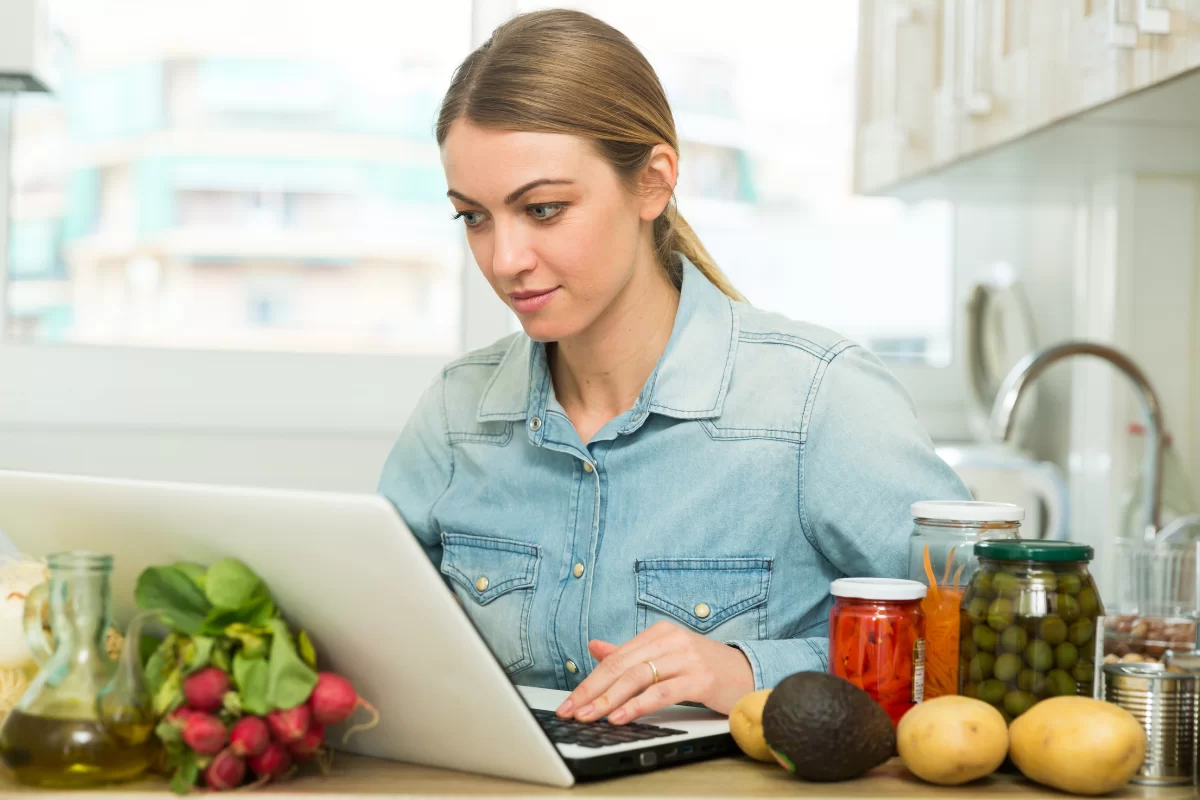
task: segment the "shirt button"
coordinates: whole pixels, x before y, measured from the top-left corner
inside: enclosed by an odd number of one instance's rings
[[[583,469],[584,468],[585,472],[590,473],[594,472],[594,468],[591,462],[586,462],[585,460]]]
[[[635,422],[640,422],[644,418],[645,414],[642,412],[638,412],[633,415],[632,420]]]
[[[710,607],[704,603],[700,603],[695,606],[694,612],[697,617],[702,619],[706,618],[710,615],[711,611]]]
[[[489,585],[489,579],[485,576],[480,576],[475,583],[476,589],[480,592],[485,592]]]
[[[574,577],[578,578],[582,577],[585,571],[585,567],[583,563],[579,562],[574,565],[573,572]]]
[[[539,430],[542,424],[542,420],[536,416],[530,419],[529,424],[530,429],[535,432]]]
[[[577,673],[578,669],[577,665],[571,660],[566,660],[565,665],[566,669],[572,674]]]

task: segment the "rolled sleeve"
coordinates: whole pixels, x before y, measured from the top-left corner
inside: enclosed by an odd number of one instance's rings
[[[781,640],[735,641],[725,643],[742,651],[751,665],[756,690],[773,688],[783,679],[797,672],[816,671],[823,672],[827,671],[828,655],[828,637]]]

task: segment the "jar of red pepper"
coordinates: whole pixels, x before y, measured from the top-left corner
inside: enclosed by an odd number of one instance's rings
[[[924,617],[920,606],[928,587],[917,581],[883,578],[845,578],[833,581],[830,589],[835,601],[830,618],[830,672],[865,690],[886,710],[896,725],[905,712],[924,699]]]

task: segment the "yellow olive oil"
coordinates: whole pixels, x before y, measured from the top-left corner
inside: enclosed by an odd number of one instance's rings
[[[0,734],[0,759],[21,783],[41,787],[80,788],[130,780],[144,773],[152,760],[151,737],[152,726],[148,724],[106,725],[96,719],[71,719],[37,716],[14,710],[10,713]]]

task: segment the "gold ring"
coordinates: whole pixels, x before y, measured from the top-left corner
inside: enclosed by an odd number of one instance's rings
[[[644,663],[648,665],[652,671],[653,677],[653,684],[657,684],[659,681],[659,674],[657,669],[653,662],[647,659]]]

